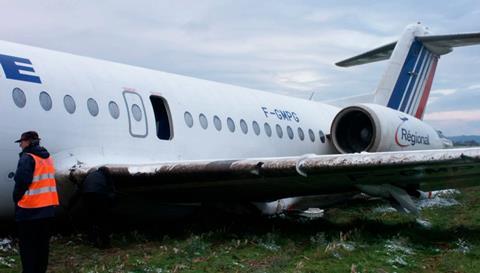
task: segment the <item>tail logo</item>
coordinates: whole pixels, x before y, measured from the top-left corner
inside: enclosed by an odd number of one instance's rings
[[[387,106],[421,119],[427,102],[438,60],[438,56],[425,47],[422,42],[416,39],[412,44],[403,64],[392,92]]]
[[[429,135],[422,135],[415,131],[412,132],[406,125],[407,125],[407,121],[410,120],[406,117],[398,117],[401,121],[397,128],[395,132],[395,143],[399,146],[403,148],[410,146],[414,146],[418,144],[425,145],[430,145],[429,139]]]

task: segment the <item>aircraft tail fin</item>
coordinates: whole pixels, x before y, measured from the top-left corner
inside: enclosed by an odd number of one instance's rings
[[[441,55],[447,54],[452,51],[454,47],[473,45],[480,44],[480,33],[457,34],[447,35],[430,35],[427,28],[419,24],[412,24],[406,28],[398,41],[380,47],[337,63],[335,65],[345,67],[363,64],[389,59],[389,63],[385,72],[374,94],[374,103],[382,105],[407,113],[420,119],[424,118],[423,117],[433,80],[438,61]]]

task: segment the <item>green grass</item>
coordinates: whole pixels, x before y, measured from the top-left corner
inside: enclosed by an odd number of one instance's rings
[[[175,224],[167,223],[143,224],[135,230],[127,228],[114,233],[111,250],[99,250],[89,245],[81,236],[72,234],[56,235],[52,241],[49,272],[61,273],[86,272],[276,272],[429,272],[480,272],[480,188],[472,188],[455,197],[462,205],[439,208],[430,208],[422,210],[422,217],[430,220],[433,226],[429,229],[420,227],[412,216],[391,212],[373,212],[375,207],[386,205],[380,201],[359,203],[329,210],[324,218],[310,221],[303,221],[288,219],[266,219],[255,217],[240,219],[218,220],[216,216],[199,221],[198,219]],[[0,273],[20,272],[21,267],[16,250],[0,250]]]

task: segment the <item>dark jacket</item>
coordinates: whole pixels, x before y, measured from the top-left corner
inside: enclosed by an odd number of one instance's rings
[[[82,190],[83,194],[88,194],[93,193],[107,198],[113,200],[115,196],[115,189],[112,182],[103,172],[99,170],[95,170],[88,173],[83,184]]]
[[[47,158],[51,155],[45,148],[38,145],[30,145],[23,150],[19,155],[20,157],[14,179],[15,181],[15,185],[13,193],[13,200],[15,204],[15,217],[16,221],[22,221],[46,218],[50,218],[55,216],[55,211],[54,206],[50,206],[41,208],[30,208],[28,209],[19,207],[18,203],[28,189],[33,179],[33,175],[35,168],[35,162],[32,156],[27,154],[30,153],[43,158]]]

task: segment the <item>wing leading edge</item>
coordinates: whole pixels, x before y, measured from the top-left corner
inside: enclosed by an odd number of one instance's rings
[[[480,184],[480,148],[463,149],[370,153],[331,155],[315,155],[281,158],[248,159],[232,160],[171,162],[147,165],[106,165],[97,167],[114,181],[118,192],[152,194],[162,200],[183,202],[188,201],[265,201],[294,196],[301,196],[347,192],[358,189],[358,185],[377,185],[390,184],[402,187],[409,185],[418,185],[425,190],[467,186]],[[57,174],[80,180],[89,171],[83,168]]]

